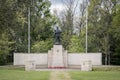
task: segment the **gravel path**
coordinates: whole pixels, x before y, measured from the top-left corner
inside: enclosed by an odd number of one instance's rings
[[[68,72],[66,71],[51,71],[50,80],[72,80]]]

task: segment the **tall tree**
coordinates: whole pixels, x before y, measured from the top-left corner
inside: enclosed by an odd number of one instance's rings
[[[76,12],[79,0],[68,0],[64,1],[62,0],[62,1],[64,5],[65,9],[62,13],[62,15],[60,19],[61,23],[61,28],[63,32],[62,38],[63,40],[63,46],[67,49],[68,49],[68,45],[70,44],[71,35],[72,36],[74,32],[74,25],[75,27],[74,22],[75,19],[74,19]]]
[[[118,1],[116,0],[92,0],[90,1],[89,12],[89,36],[93,37],[94,44],[93,42],[91,46],[92,47],[94,45],[96,45],[98,51],[101,50],[103,54],[104,52],[105,56],[105,64],[110,64],[110,56],[112,44],[112,36],[110,32],[111,29],[112,31],[112,23],[114,12],[114,8],[115,10],[116,3],[120,3],[115,1]],[[92,42],[91,40],[90,44]]]
[[[34,2],[32,6],[33,6],[31,9],[32,13],[31,11],[31,28],[33,31],[31,33],[31,40],[32,50],[34,53],[36,49],[38,49],[37,52],[39,51],[40,52],[47,52],[49,48],[50,49],[52,47],[53,41],[52,42],[53,36],[53,30],[52,26],[56,23],[55,18],[55,17],[51,15],[50,11],[49,7],[50,9],[51,4],[49,0],[42,0],[40,1],[38,0]],[[46,46],[44,49],[42,45]],[[37,45],[36,47],[34,46]],[[39,46],[39,50],[38,48]]]
[[[5,61],[5,60],[9,53],[9,56],[13,54],[10,54],[14,52],[14,51],[21,52],[27,52],[27,48],[28,40],[27,42],[28,32],[28,8],[30,8],[31,14],[31,42],[32,42],[31,46],[34,46],[40,42],[38,41],[45,42],[44,44],[47,45],[51,42],[52,42],[52,33],[53,31],[51,27],[54,23],[55,25],[55,17],[53,17],[50,13],[50,8],[49,10],[50,5],[50,1],[48,0],[0,0],[0,34],[0,57],[4,57],[2,58],[0,58],[0,61]],[[51,44],[47,49],[45,46],[45,50],[50,49]],[[34,52],[36,51],[33,48]],[[41,45],[43,44],[38,45],[41,46]],[[41,51],[40,49],[39,53]],[[3,55],[5,56],[2,56]]]
[[[17,18],[17,22],[18,24],[16,29],[19,29],[14,31],[16,31],[15,34],[14,39],[15,37],[16,44],[16,48],[17,52],[27,52],[28,47],[27,49],[28,40],[27,42],[28,32],[28,8],[30,8],[30,14],[31,20],[30,18],[31,25],[30,23],[31,27],[31,32],[30,30],[31,34],[30,32],[31,40],[30,39],[31,43],[32,52],[33,50],[32,46],[34,46],[36,42],[43,41],[44,41],[52,37],[52,31],[53,31],[51,27],[54,23],[53,17],[50,13],[50,8],[49,10],[51,3],[50,5],[50,1],[46,0],[32,0],[28,1],[30,0],[24,1],[25,0],[19,1],[19,0],[15,3],[18,4],[17,7],[18,11],[17,9],[16,13],[18,17]]]
[[[120,6],[117,2],[116,5],[113,11],[114,13],[112,22],[112,26],[110,30],[111,38],[111,54],[112,52],[111,57],[111,63],[117,65],[119,64],[120,66],[120,61],[119,63],[120,59],[119,56],[120,58],[120,45],[117,43],[120,43],[120,31],[119,33],[120,27],[120,22],[119,24],[120,20],[120,17],[119,19],[120,15]]]
[[[0,41],[0,64],[5,64],[7,61],[7,56],[8,56],[10,51],[12,50],[11,45],[10,43],[14,41],[12,39],[11,36],[12,32],[13,32],[12,28],[15,28],[14,24],[15,25],[14,21],[15,23],[15,17],[16,17],[14,9],[15,8],[14,4],[14,0],[1,0],[0,3],[0,38],[1,36]]]

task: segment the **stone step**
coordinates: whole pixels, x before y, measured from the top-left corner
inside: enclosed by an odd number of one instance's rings
[[[36,65],[36,69],[47,69],[48,68],[47,65],[48,64],[44,65]]]

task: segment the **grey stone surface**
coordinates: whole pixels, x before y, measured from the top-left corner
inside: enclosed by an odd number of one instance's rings
[[[83,63],[81,65],[81,71],[92,71],[92,62],[89,60],[85,60],[87,61],[83,61]]]
[[[70,53],[72,54],[68,54],[68,64],[71,65],[82,65],[83,61],[90,60],[93,66],[94,65],[102,65],[102,54],[100,53],[86,53],[88,54],[84,53]]]
[[[67,52],[65,51],[64,50],[62,46],[63,45],[54,45],[52,49],[49,51],[48,52],[48,67],[51,68],[62,68],[67,67]]]
[[[26,61],[35,61],[37,65],[47,65],[47,60],[48,62],[47,57],[47,53],[30,53],[32,54],[24,53],[14,53],[14,65],[25,65]]]
[[[67,51],[63,50],[65,49],[62,49],[64,54],[63,57],[65,57],[64,60],[66,61],[63,62],[66,67],[68,67],[68,65],[74,66],[78,66],[82,65],[83,61],[90,60],[93,66],[94,65],[102,65],[102,54],[100,53],[87,53],[89,54],[81,53],[72,53],[68,54],[70,53],[67,54]],[[30,53],[32,54],[24,53],[14,53],[14,65],[25,65],[26,63],[26,61],[35,61],[36,65],[48,65],[49,66],[50,65],[52,61],[51,62],[49,61],[53,59],[49,57],[52,57],[52,51],[55,49],[52,49],[48,51],[48,54],[46,53],[41,54],[43,53]],[[62,55],[58,54],[56,54],[60,56]],[[55,54],[54,58],[56,56]],[[57,61],[53,62],[56,63],[56,62]],[[57,60],[59,59],[58,57]]]
[[[29,71],[37,69],[36,68],[36,66],[35,61],[26,61],[25,66],[25,71]]]

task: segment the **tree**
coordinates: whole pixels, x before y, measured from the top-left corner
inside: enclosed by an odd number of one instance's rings
[[[64,45],[65,49],[68,49],[68,45],[70,44],[70,40],[74,32],[74,25],[75,27],[74,22],[75,19],[74,19],[76,12],[79,0],[75,1],[77,0],[68,0],[64,1],[62,0],[62,1],[64,5],[65,9],[61,14],[62,14],[60,18],[60,21],[62,32],[63,30],[62,37],[63,42],[62,40],[63,43],[63,47]]]
[[[51,27],[54,23],[55,25],[55,17],[53,17],[50,13],[49,6],[50,8],[50,1],[46,0],[0,0],[0,26],[1,24],[0,29],[0,59],[1,59],[0,61],[6,61],[6,58],[11,55],[16,51],[17,52],[27,52],[27,48],[28,40],[27,41],[28,33],[28,14],[28,8],[30,8],[31,12],[31,42],[32,42],[31,46],[33,46],[40,42],[45,42],[46,45],[48,45],[52,38],[53,32],[52,28]],[[50,48],[51,46],[51,45],[47,48],[45,48],[45,50]],[[51,39],[50,40],[50,41],[47,40]],[[40,46],[42,47],[41,44]]]
[[[9,54],[9,52],[13,50],[12,45],[11,47],[12,42],[13,44],[14,42],[11,37],[11,34],[14,34],[13,29],[14,27],[15,29],[15,23],[14,23],[16,18],[14,17],[16,17],[14,9],[15,8],[14,3],[14,1],[12,0],[1,0],[0,3],[0,38],[1,36],[0,41],[0,65],[3,64],[5,64],[7,61],[7,57]]]
[[[106,0],[108,1],[102,0],[92,0],[91,2],[90,0],[89,13],[89,37],[90,35],[93,39],[94,43],[92,43],[92,45],[89,45],[93,48],[94,48],[93,45],[96,45],[96,47],[98,47],[97,51],[98,50],[99,52],[99,49],[105,54],[105,62],[106,66],[108,64],[110,64],[110,53],[114,50],[110,49],[112,48],[114,43],[112,42],[114,39],[112,37],[114,33],[111,34],[110,32],[111,30],[113,31],[112,27],[113,15],[116,13],[114,13],[116,8],[115,7],[117,3],[120,3],[116,1],[118,0]]]
[[[0,40],[0,65],[3,65],[7,63],[7,56],[9,55],[9,51],[13,50],[12,49],[10,46],[12,42],[9,41],[8,36],[6,33],[1,33],[3,34],[0,34],[1,39]]]
[[[16,23],[19,24],[15,26],[18,27],[14,29],[15,35],[13,36],[16,43],[15,46],[17,52],[27,52],[28,39],[27,40],[28,34],[28,8],[30,8],[31,24],[30,23],[31,27],[30,35],[31,37],[31,49],[33,45],[34,47],[35,42],[37,44],[36,42],[41,41],[45,41],[50,38],[52,38],[53,32],[52,28],[51,27],[55,22],[53,17],[50,13],[50,9],[49,8],[51,4],[50,5],[50,1],[46,0],[34,0],[28,1],[30,0],[24,1],[25,0],[19,1],[19,0],[15,3],[19,5],[16,5],[17,9],[16,14],[17,18],[16,16]]]
[[[39,49],[37,49],[41,52],[46,51],[52,47],[51,45],[48,45],[48,43],[52,43],[53,45],[53,41],[50,39],[53,39],[53,31],[52,26],[56,23],[55,18],[55,17],[50,14],[50,8],[49,10],[51,3],[50,5],[50,1],[46,0],[39,1],[39,0],[35,2],[34,3],[32,10],[33,11],[34,11],[31,15],[31,28],[33,31],[31,33],[31,39],[32,51],[35,52],[34,48],[35,49],[38,47],[35,47],[36,45],[40,47],[38,48],[41,48],[41,50]],[[48,48],[46,47],[44,51],[42,48],[44,47],[40,46],[43,44],[45,45],[43,46],[48,46]],[[47,41],[49,40],[50,42]],[[36,43],[37,42],[39,43]]]
[[[120,43],[120,31],[119,33],[120,27],[120,22],[119,24],[120,20],[120,17],[119,19],[120,15],[120,8],[119,4],[116,4],[116,8],[114,9],[114,13],[112,22],[112,26],[110,30],[111,38],[112,39],[111,44],[111,53],[112,51],[111,58],[111,63],[117,65],[119,64],[120,66],[120,61],[119,63],[120,57],[119,59],[120,55],[120,45],[117,43]]]
[[[81,52],[85,52],[85,48],[84,43],[85,45],[84,41],[85,37],[84,39],[85,34],[84,36],[84,31],[81,31],[81,32],[80,36],[76,35],[77,34],[73,35],[72,36],[70,40],[70,45],[68,47],[68,51],[71,52],[79,52],[77,53]]]

